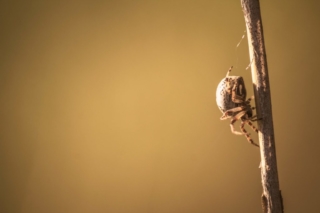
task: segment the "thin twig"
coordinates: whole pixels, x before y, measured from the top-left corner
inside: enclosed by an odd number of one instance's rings
[[[283,213],[283,206],[281,192],[279,189],[279,184],[277,167],[275,143],[274,134],[272,114],[271,99],[266,53],[264,43],[263,31],[259,0],[241,0],[242,9],[243,11],[247,29],[247,34],[249,47],[251,66],[253,84],[258,118],[262,118],[258,121],[259,133],[259,137],[261,160],[261,173],[263,193],[262,194],[262,207],[264,213]]]

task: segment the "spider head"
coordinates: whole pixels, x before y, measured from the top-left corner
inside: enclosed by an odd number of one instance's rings
[[[247,115],[246,113],[248,119],[252,118],[253,116],[253,112],[250,106],[247,111]]]

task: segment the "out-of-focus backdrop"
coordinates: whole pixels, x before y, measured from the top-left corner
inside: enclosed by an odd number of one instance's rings
[[[0,69],[0,213],[191,213],[198,212],[203,213],[260,212],[261,183],[259,165],[260,159],[258,149],[248,144],[245,137],[230,134],[229,121],[219,121],[221,114],[215,103],[215,91],[218,83],[231,65],[235,66],[232,74],[244,76],[249,95],[253,94],[250,71],[245,69],[249,62],[246,37],[236,50],[236,46],[244,33],[245,27],[240,1],[199,0],[195,1],[176,0],[166,1],[121,1],[81,0],[23,1],[16,0],[0,2],[1,26]],[[274,1],[261,1],[262,13],[271,87],[279,176],[286,212],[295,213],[307,212],[314,213],[319,212],[320,177],[319,130],[320,33],[319,1]]]

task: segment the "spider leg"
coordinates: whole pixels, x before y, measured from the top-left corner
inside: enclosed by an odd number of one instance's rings
[[[255,118],[258,116],[254,115],[256,116],[253,116],[250,120],[254,122],[255,121],[262,120],[262,118]]]
[[[246,101],[244,101],[245,97],[245,96],[247,94],[243,93],[243,89],[245,92],[244,85],[240,84],[237,83],[239,82],[235,82],[235,84],[232,89],[232,101],[235,103],[242,103]]]
[[[242,135],[246,133],[242,131],[243,132],[236,131],[234,128],[234,123],[238,120],[247,113],[245,112],[247,111],[242,111],[240,112],[231,119],[230,125],[231,131],[232,133],[238,135]]]
[[[245,121],[256,133],[258,133],[258,129],[249,121],[247,121],[249,120]]]
[[[227,72],[226,78],[227,77],[228,77],[233,67],[232,65]]]
[[[231,113],[237,112],[243,110],[243,107],[238,107],[231,109],[224,112],[222,116],[221,115],[220,120],[224,120],[231,117],[233,115],[228,115]]]
[[[251,96],[251,97],[247,99],[246,104],[249,104],[251,101],[252,100],[254,99],[254,96]],[[255,109],[255,107],[251,107],[254,109]]]
[[[242,103],[245,102],[241,99],[243,99],[243,96],[235,95],[236,94],[232,95],[232,101],[235,103]]]
[[[247,101],[250,101],[254,99],[254,95],[253,94],[250,98],[249,97]]]
[[[249,143],[250,143],[255,146],[259,147],[259,145],[254,142],[251,138],[249,132],[248,134],[244,127],[245,123],[247,123],[247,121],[242,121],[240,127],[241,130],[244,134]]]
[[[255,115],[251,117],[250,120],[253,121],[257,118],[257,115]]]

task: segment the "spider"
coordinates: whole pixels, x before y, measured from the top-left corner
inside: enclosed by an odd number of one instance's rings
[[[219,108],[223,114],[219,120],[225,120],[229,118],[231,119],[230,126],[232,133],[238,135],[245,135],[248,142],[255,146],[259,147],[259,145],[254,142],[251,138],[249,133],[244,128],[245,124],[248,124],[254,131],[258,133],[257,128],[251,122],[258,120],[256,115],[253,116],[253,111],[255,108],[250,106],[250,101],[255,97],[252,97],[246,100],[246,91],[244,81],[241,76],[229,76],[229,75],[233,67],[230,67],[225,78],[221,80],[218,86],[216,93],[216,98],[217,104]],[[241,120],[240,128],[241,132],[234,130],[234,124],[237,120]]]

